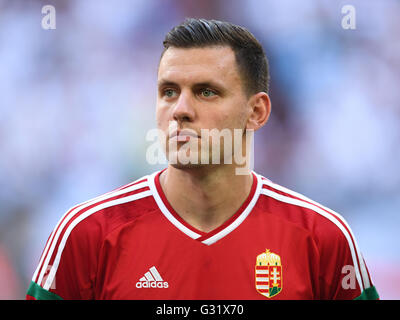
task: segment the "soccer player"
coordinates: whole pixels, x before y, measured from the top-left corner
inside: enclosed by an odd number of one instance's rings
[[[372,283],[364,260],[350,227],[339,214],[250,170],[248,160],[244,164],[238,160],[237,148],[228,148],[230,143],[249,154],[247,137],[267,123],[272,108],[268,93],[268,64],[263,48],[251,33],[243,27],[220,21],[199,19],[188,19],[167,33],[158,71],[157,128],[166,136],[165,151],[169,163],[167,167],[99,197],[75,206],[65,213],[49,237],[27,293],[27,299],[317,299],[378,299],[378,294]],[[203,132],[226,132],[223,146]]]

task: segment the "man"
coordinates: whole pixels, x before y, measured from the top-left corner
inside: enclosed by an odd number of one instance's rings
[[[73,207],[61,219],[49,238],[27,293],[27,299],[300,299],[377,299],[378,295],[371,281],[364,261],[350,228],[341,216],[303,196],[280,186],[250,170],[248,162],[239,162],[237,147],[249,154],[248,137],[267,122],[271,109],[268,93],[268,64],[262,47],[252,34],[242,27],[214,20],[188,19],[167,34],[158,72],[157,126],[167,139],[163,143],[169,163],[168,167],[104,195]],[[225,130],[224,145],[219,144],[222,137],[209,132],[220,133]]]

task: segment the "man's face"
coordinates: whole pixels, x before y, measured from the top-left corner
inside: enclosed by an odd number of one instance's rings
[[[208,149],[211,160],[211,146],[215,141],[206,146],[205,141],[210,143],[211,139],[205,139],[201,129],[217,129],[220,133],[223,129],[231,131],[233,137],[233,129],[245,130],[249,112],[247,104],[248,99],[245,93],[243,83],[239,73],[233,50],[229,47],[218,47],[192,48],[170,48],[166,50],[160,62],[158,73],[158,92],[156,116],[158,129],[162,130],[167,138],[167,158],[171,159],[171,153],[185,152],[186,156],[190,154],[201,161],[199,152]],[[192,149],[182,148],[189,141],[199,146],[195,156]],[[191,137],[184,133],[188,129],[195,132],[198,137]],[[173,137],[172,133],[171,124],[178,130],[178,136]],[[220,154],[223,158],[224,148],[223,138],[220,143],[221,147]],[[177,145],[177,150],[169,149],[170,143]]]

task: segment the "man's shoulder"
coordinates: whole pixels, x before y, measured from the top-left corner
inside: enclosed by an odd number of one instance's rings
[[[69,209],[61,218],[56,228],[58,228],[74,230],[74,234],[79,234],[87,236],[96,235],[104,235],[120,225],[126,223],[130,222],[149,212],[154,211],[155,207],[155,203],[152,198],[151,175],[145,175],[134,181],[114,189],[108,192],[86,201],[78,204]]]
[[[260,196],[264,196],[261,201],[266,203],[264,206],[270,210],[273,208],[272,214],[276,215],[279,219],[308,231],[318,241],[322,241],[326,240],[330,241],[334,238],[340,241],[353,238],[352,232],[347,222],[343,216],[337,212],[311,199],[300,193],[280,185],[260,175],[261,187]]]

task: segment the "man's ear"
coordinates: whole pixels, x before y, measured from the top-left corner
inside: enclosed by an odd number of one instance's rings
[[[253,95],[249,100],[248,103],[250,107],[250,114],[247,122],[246,129],[251,129],[255,131],[261,128],[268,121],[271,111],[271,102],[269,97],[267,93],[263,92],[259,92]]]

